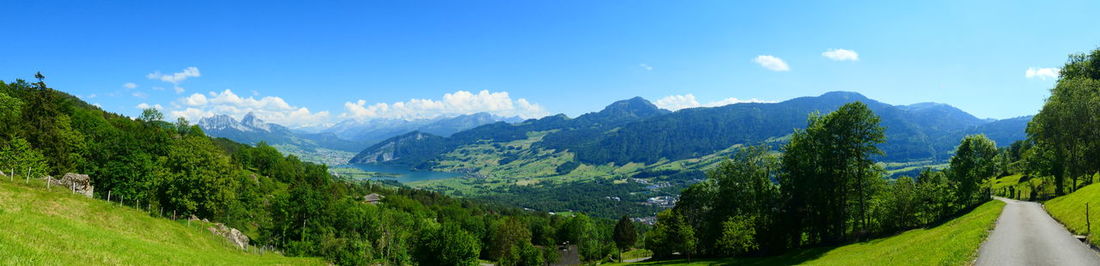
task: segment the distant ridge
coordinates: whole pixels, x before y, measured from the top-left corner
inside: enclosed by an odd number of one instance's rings
[[[1002,146],[1025,138],[1024,128],[1028,119],[983,120],[947,104],[929,103],[896,106],[876,101],[856,92],[834,91],[817,96],[801,97],[777,103],[745,103],[714,107],[691,108],[672,112],[658,108],[645,99],[638,97],[615,102],[598,112],[588,113],[573,119],[561,114],[512,124],[498,123],[485,125],[456,133],[449,137],[435,135],[423,144],[400,137],[384,141],[363,151],[359,155],[379,153],[378,147],[399,142],[405,149],[390,151],[393,158],[405,158],[399,161],[364,160],[365,156],[358,156],[350,163],[390,163],[428,168],[432,168],[432,161],[442,154],[462,146],[483,142],[498,143],[522,139],[532,132],[553,131],[534,144],[531,148],[572,152],[577,162],[595,165],[610,163],[621,165],[633,162],[652,163],[662,160],[679,160],[707,155],[737,144],[755,144],[767,141],[781,141],[795,129],[804,127],[808,115],[815,112],[827,113],[847,103],[858,101],[865,103],[882,119],[882,126],[886,127],[887,143],[879,146],[886,154],[877,159],[884,161],[942,161],[948,158],[963,135],[981,133],[989,135]]]

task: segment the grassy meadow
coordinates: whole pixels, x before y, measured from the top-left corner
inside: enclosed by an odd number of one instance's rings
[[[211,264],[234,265],[318,265],[326,263],[318,258],[291,258],[268,252],[262,255],[257,250],[243,251],[233,246],[226,240],[212,234],[198,224],[152,217],[143,211],[100,200],[91,199],[54,187],[51,192],[40,186],[43,181],[32,179],[29,186],[17,177],[14,183],[5,178],[0,179],[0,232],[0,265],[11,265],[207,265]]]

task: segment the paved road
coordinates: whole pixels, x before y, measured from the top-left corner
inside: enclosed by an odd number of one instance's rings
[[[1037,203],[998,198],[1006,203],[994,230],[981,248],[976,264],[980,266],[991,265],[1005,266],[1014,265],[1100,265],[1100,256],[1084,244],[1074,238],[1063,226],[1048,215],[1041,205]]]

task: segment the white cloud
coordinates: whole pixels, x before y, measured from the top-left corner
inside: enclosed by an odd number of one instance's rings
[[[135,107],[142,110],[152,108],[160,110],[161,110],[165,109],[160,104],[150,105],[146,103],[140,103]]]
[[[137,91],[130,94],[134,97],[141,98],[148,98],[149,95],[143,92]]]
[[[693,94],[686,94],[682,95],[672,95],[661,98],[653,103],[660,108],[674,111],[682,109],[700,107],[714,107],[740,103],[769,103],[775,101],[767,101],[754,98],[745,100],[731,97],[716,101],[709,102],[704,104],[700,103]]]
[[[186,67],[183,71],[170,74],[163,74],[158,71],[153,72],[146,75],[148,79],[158,80],[169,83],[173,84],[174,90],[178,95],[182,93],[186,90],[178,85],[179,83],[189,78],[194,77],[200,77],[201,73],[197,67]],[[159,90],[163,90],[163,88],[155,87],[153,88]]]
[[[786,62],[779,58],[771,55],[760,55],[752,60],[756,63],[769,70],[776,71],[789,71],[790,69]]]
[[[170,83],[177,84],[191,77],[200,77],[201,73],[197,67],[186,67],[183,71],[175,73],[169,74],[163,74],[158,71],[151,73],[145,76],[150,79],[159,80]]]
[[[1060,68],[1041,68],[1029,67],[1025,73],[1025,77],[1031,79],[1037,78],[1042,80],[1051,79],[1057,79],[1060,73]]]
[[[199,106],[206,105],[208,101],[206,97],[202,94],[195,93],[188,97],[182,98],[182,102],[188,106]]]
[[[517,116],[524,118],[535,118],[544,116],[548,114],[542,106],[530,102],[522,98],[514,100],[509,96],[508,92],[490,92],[484,89],[476,94],[461,90],[453,93],[444,94],[442,100],[422,99],[413,99],[403,102],[367,104],[366,100],[359,100],[355,102],[348,102],[344,103],[345,111],[340,117],[362,120],[377,118],[415,120],[484,112],[506,117]]]
[[[638,66],[647,71],[652,71],[654,68],[652,66],[643,63]]]
[[[837,61],[859,61],[859,54],[853,50],[841,49],[831,49],[822,53],[822,57],[823,56],[832,60]]]
[[[283,98],[270,96],[261,98],[239,96],[230,90],[225,90],[219,93],[215,92],[208,92],[209,96],[198,93],[194,93],[187,97],[179,98],[173,105],[174,109],[168,113],[172,117],[183,117],[190,121],[197,121],[202,118],[220,114],[230,115],[238,119],[251,112],[261,119],[269,122],[291,127],[302,127],[319,125],[329,123],[330,113],[326,111],[312,112],[308,108],[289,105]]]
[[[99,96],[96,94],[91,94],[87,96],[87,99],[93,99]]]
[[[131,82],[126,82],[128,83],[124,83],[122,86],[127,89],[133,89],[138,87],[139,86],[135,83]]]

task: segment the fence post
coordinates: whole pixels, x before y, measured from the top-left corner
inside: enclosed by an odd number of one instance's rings
[[[110,202],[111,195],[111,191],[110,189],[107,197],[107,201]]]
[[[25,183],[29,184],[30,171],[30,167],[28,167],[25,173]]]
[[[1089,203],[1086,202],[1085,204],[1086,220],[1086,235],[1091,235],[1091,222],[1089,216]]]

